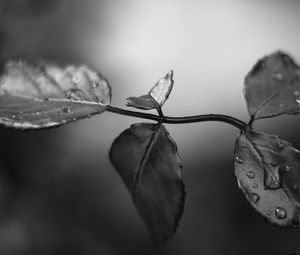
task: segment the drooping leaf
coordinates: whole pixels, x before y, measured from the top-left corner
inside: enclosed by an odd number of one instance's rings
[[[175,232],[183,210],[185,194],[181,173],[182,169],[182,165],[175,142],[172,140],[164,126],[157,129],[156,125],[147,123],[133,124],[130,128],[125,130],[113,143],[110,152],[110,158],[112,163],[119,173],[132,196],[135,205],[139,213],[148,225],[155,240],[160,241],[165,241]]]
[[[286,227],[300,227],[300,152],[294,148],[291,144],[281,139],[276,136],[256,131],[252,129],[248,129],[240,135],[237,139],[235,147],[235,173],[240,187],[253,207],[263,216],[271,222],[279,226]]]
[[[55,126],[90,116],[94,114],[103,112],[110,103],[111,95],[111,90],[106,80],[102,78],[98,72],[92,70],[86,66],[74,66],[72,65],[62,68],[56,65],[43,63],[35,64],[29,64],[25,62],[17,61],[10,61],[3,67],[3,71],[0,77],[0,124],[10,127],[25,129],[37,129]]]
[[[145,110],[149,110],[156,109],[156,105],[153,98],[148,94],[147,95],[143,95],[139,97],[131,97],[127,98],[127,100],[126,105],[132,107]]]
[[[244,93],[248,109],[250,116],[254,119],[266,118],[283,114],[300,114],[300,69],[299,67],[290,56],[281,52],[277,52],[259,60],[245,78],[244,87]]]
[[[135,107],[135,108],[147,110],[156,109],[157,105],[160,107],[163,105],[168,98],[172,90],[174,81],[173,80],[173,72],[172,70],[159,80],[149,92],[147,95],[145,95],[138,97],[130,97],[126,99],[128,100],[126,104],[128,106]]]

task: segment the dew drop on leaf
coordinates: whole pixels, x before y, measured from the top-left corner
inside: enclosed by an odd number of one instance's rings
[[[67,107],[63,108],[62,112],[63,110],[63,113],[70,113],[71,112],[71,108]]]
[[[249,196],[251,196],[250,199],[255,203],[256,203],[260,200],[260,196],[258,194],[254,193],[253,193]]]
[[[235,157],[235,162],[239,164],[243,164],[243,160],[238,156]]]
[[[247,171],[247,177],[251,179],[255,178],[255,173],[253,171],[249,171],[248,173]]]
[[[296,99],[296,103],[299,107],[300,105],[300,99]]]
[[[287,216],[287,214],[285,210],[281,207],[277,207],[275,210],[275,214],[278,219],[285,219]]]
[[[244,164],[235,163],[235,174],[238,180],[239,186],[254,209],[271,222],[281,227],[300,227],[300,196],[298,188],[300,184],[300,156],[296,149],[289,143],[281,139],[277,136],[259,132],[251,128],[246,128],[237,139],[235,150],[235,155],[243,159]],[[255,198],[253,194],[259,195],[259,203],[255,202]],[[248,178],[251,171],[255,173],[255,178]]]
[[[92,82],[92,86],[93,88],[97,88],[101,85],[97,82]]]
[[[281,81],[283,79],[283,75],[279,72],[275,72],[272,77],[275,81]]]
[[[271,164],[269,167],[270,171],[266,171],[265,173],[265,177],[264,181],[265,189],[277,189],[281,188],[281,180],[279,170],[280,170],[280,166]]]
[[[77,101],[79,100],[83,100],[83,92],[79,89],[71,89],[67,91],[66,94],[66,95],[69,99]]]
[[[77,74],[75,74],[72,79],[74,83],[79,83],[81,79],[79,75]]]

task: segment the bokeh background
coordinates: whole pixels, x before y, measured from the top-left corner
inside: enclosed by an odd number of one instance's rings
[[[233,148],[238,129],[223,123],[210,122],[184,125],[167,125],[168,130],[177,143],[184,166],[183,175],[187,193],[185,209],[178,232],[166,245],[158,246],[152,244],[145,226],[134,207],[129,194],[108,158],[108,152],[113,139],[132,124],[144,120],[107,113],[50,130],[34,132],[20,132],[0,127],[0,255],[37,254],[112,255],[125,254],[170,254],[174,255],[191,254],[273,254],[298,254],[300,247],[300,230],[281,230],[262,219],[250,206],[237,186],[233,171]],[[53,60],[59,63],[86,63],[99,69],[104,76],[108,78],[113,89],[112,105],[124,108],[125,97],[145,94],[170,68],[174,70],[175,85],[170,98],[163,108],[166,116],[182,116],[209,113],[228,114],[248,122],[248,116],[242,92],[243,78],[258,59],[280,48],[300,62],[300,1],[227,0],[223,1],[175,0],[98,0],[0,0],[0,62],[11,58],[40,59]],[[255,128],[279,135],[300,149],[300,116],[285,116],[272,119],[257,121]]]

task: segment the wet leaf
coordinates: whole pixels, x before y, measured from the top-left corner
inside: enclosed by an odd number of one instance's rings
[[[107,81],[97,72],[92,70],[86,66],[75,66],[71,65],[64,68],[59,67],[53,64],[40,63],[35,65],[24,62],[9,61],[4,67],[2,75],[0,77],[0,124],[10,127],[25,129],[37,129],[50,127],[60,125],[72,121],[88,117],[94,114],[103,112],[110,103],[111,91]]]
[[[160,241],[165,241],[175,232],[180,218],[183,211],[185,193],[181,175],[182,165],[175,142],[172,140],[164,126],[160,126],[159,130],[155,124],[141,123],[132,125],[129,129],[125,130],[113,143],[110,152],[110,158],[112,163],[119,173],[132,196],[135,205],[139,213],[148,225],[155,240]]]
[[[300,227],[300,155],[299,151],[293,148],[291,144],[281,139],[276,136],[256,131],[252,129],[248,129],[240,135],[237,139],[235,147],[235,174],[237,178],[239,186],[245,194],[251,204],[261,215],[265,217],[271,222],[279,226],[286,227]]]
[[[168,98],[172,90],[174,81],[173,80],[173,72],[172,70],[159,80],[149,92],[147,95],[145,95],[138,97],[130,97],[126,99],[128,100],[126,104],[128,106],[146,110],[156,109],[158,105],[160,108],[165,102]]]
[[[277,52],[259,60],[245,78],[244,87],[244,93],[248,109],[250,116],[254,119],[266,118],[283,114],[296,114],[300,113],[300,71],[299,67],[290,56],[281,52]]]

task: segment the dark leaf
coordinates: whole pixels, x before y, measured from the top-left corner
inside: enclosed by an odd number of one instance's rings
[[[172,90],[174,81],[173,80],[173,72],[172,70],[163,77],[163,78],[159,80],[149,92],[147,95],[145,95],[138,97],[130,97],[126,99],[128,100],[126,104],[128,106],[146,110],[156,109],[158,105],[160,108],[165,102],[168,98]]]
[[[42,63],[35,65],[31,65],[25,62],[18,62],[10,61],[4,66],[2,74],[0,78],[0,123],[6,126],[23,129],[32,128],[37,129],[60,125],[68,122],[91,116],[91,115],[105,111],[107,106],[110,104],[111,92],[110,88],[106,80],[102,78],[100,74],[92,70],[85,66],[69,66],[62,68],[55,65]]]
[[[296,114],[300,113],[300,71],[299,67],[290,56],[281,52],[277,52],[273,54],[260,59],[245,78],[244,87],[244,93],[246,100],[249,113],[252,118],[255,119],[265,118],[283,114]]]
[[[240,187],[253,207],[271,222],[279,226],[286,227],[300,227],[300,152],[294,148],[287,142],[281,139],[276,136],[256,131],[252,129],[248,129],[239,136],[236,142],[235,149],[235,173]]]
[[[172,140],[164,126],[160,126],[159,130],[155,124],[140,123],[132,125],[129,129],[125,130],[113,143],[110,152],[110,158],[112,163],[123,179],[132,196],[135,205],[141,216],[146,222],[152,233],[155,240],[160,241],[165,241],[175,232],[183,210],[185,193],[181,175],[182,165],[175,142]]]

